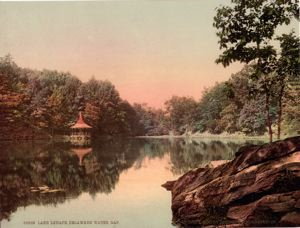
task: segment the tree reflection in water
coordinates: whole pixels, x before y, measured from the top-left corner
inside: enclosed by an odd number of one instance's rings
[[[97,193],[101,193],[108,194],[113,191],[119,180],[120,174],[125,170],[131,167],[140,168],[144,159],[152,159],[157,158],[164,159],[165,155],[170,156],[171,166],[171,171],[175,174],[181,174],[189,170],[206,164],[212,160],[225,160],[232,159],[236,150],[244,143],[213,141],[203,141],[203,139],[131,139],[113,138],[98,141],[89,148],[72,148],[69,144],[63,143],[30,142],[17,144],[13,143],[1,143],[0,164],[0,221],[3,219],[9,219],[11,213],[21,206],[27,206],[32,204],[39,205],[56,205],[65,202],[65,199],[76,198],[83,192],[87,192],[93,196]],[[44,185],[48,186],[52,189],[61,189],[65,190],[61,192],[44,193],[40,192],[31,192],[30,188]],[[158,189],[161,183],[158,183]]]

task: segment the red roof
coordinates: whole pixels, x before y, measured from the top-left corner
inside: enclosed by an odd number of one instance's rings
[[[73,129],[78,129],[82,128],[80,129],[88,128],[92,128],[92,127],[85,123],[83,119],[82,114],[83,113],[79,112],[79,117],[76,123],[77,124],[75,124],[72,126],[70,127]]]

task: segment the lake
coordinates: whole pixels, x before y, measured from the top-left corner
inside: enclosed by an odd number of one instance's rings
[[[197,167],[202,167],[213,160],[231,160],[240,146],[254,142],[240,140],[236,141],[204,139],[152,139],[128,139],[113,138],[104,140],[98,140],[89,147],[81,148],[72,146],[66,143],[33,142],[19,143],[0,143],[0,214],[1,228],[44,227],[67,227],[71,228],[104,227],[172,227],[171,194],[160,186],[167,181],[176,179],[184,173]]]

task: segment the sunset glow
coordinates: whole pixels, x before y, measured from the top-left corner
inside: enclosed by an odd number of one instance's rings
[[[68,71],[86,81],[93,76],[97,79],[107,79],[115,85],[122,98],[131,102],[147,103],[152,106],[162,107],[165,101],[173,95],[184,96],[192,96],[199,99],[204,88],[212,86],[216,81],[223,81],[229,78],[231,74],[241,69],[242,65],[234,64],[227,68],[213,63],[219,54],[216,32],[212,25],[216,7],[227,2],[222,0],[208,1],[131,1],[60,2],[0,2],[0,56],[10,53],[18,65],[37,69],[50,69],[62,71]],[[291,24],[298,30],[297,23]]]

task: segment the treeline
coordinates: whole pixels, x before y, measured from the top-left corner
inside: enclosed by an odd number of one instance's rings
[[[85,83],[81,82],[78,78],[69,73],[46,70],[40,71],[22,68],[17,66],[10,55],[0,58],[0,118],[1,138],[17,138],[21,136],[30,137],[40,137],[44,132],[46,137],[50,135],[58,134],[62,134],[69,129],[70,125],[76,121],[79,111],[83,111],[86,121],[93,126],[93,133],[101,135],[139,135],[144,134],[144,128],[138,120],[137,112],[128,102],[122,99],[112,83],[108,81],[102,81],[91,79]]]
[[[166,102],[167,113],[170,119],[172,128],[178,134],[200,132],[207,132],[213,134],[219,134],[224,132],[232,134],[241,132],[247,135],[262,135],[267,132],[264,109],[265,103],[265,96],[255,90],[257,83],[250,77],[255,70],[253,66],[246,65],[240,72],[233,74],[229,80],[215,85],[211,88],[205,90],[201,98],[198,102],[192,98],[184,97],[174,97]],[[277,122],[280,111],[283,124],[282,128],[285,134],[291,135],[300,133],[300,101],[299,103],[300,90],[299,77],[295,79],[285,82],[287,87],[283,97],[279,96],[276,91],[282,84],[273,84],[274,93],[270,102],[270,113],[273,132],[277,132]],[[282,109],[280,109],[279,100],[281,100]]]
[[[124,135],[128,136],[147,135],[160,135],[169,133],[169,129],[164,111],[148,107],[146,104],[130,104],[125,100],[120,97],[119,93],[111,82],[99,80],[92,78],[87,82],[82,82],[75,76],[69,73],[49,70],[38,71],[20,67],[13,61],[11,55],[0,58],[0,129],[1,139],[26,139],[47,137],[59,134],[66,134],[70,127],[77,120],[79,111],[82,111],[86,122],[92,126],[94,135]]]
[[[252,65],[247,65],[239,72],[231,76],[228,81],[219,83],[203,92],[202,98],[198,101],[190,97],[182,97],[174,96],[165,103],[165,109],[155,109],[143,104],[130,104],[121,98],[117,90],[111,82],[92,79],[84,83],[72,74],[68,73],[46,70],[40,71],[22,68],[18,67],[9,55],[0,59],[0,117],[1,139],[35,138],[52,136],[56,134],[65,134],[76,120],[79,110],[83,112],[86,122],[93,126],[93,134],[98,135],[116,135],[137,136],[146,135],[151,136],[172,134],[177,135],[206,132],[217,134],[225,132],[232,133],[241,132],[247,135],[262,135],[267,131],[264,112],[265,98],[257,89],[258,82],[250,77],[256,69]],[[282,120],[284,133],[289,134],[299,134],[300,124],[299,77],[295,77],[285,81],[286,88],[284,94],[277,93],[282,85],[280,81],[273,83],[272,88],[274,92],[270,102],[270,112],[271,120],[275,130],[279,114]]]

